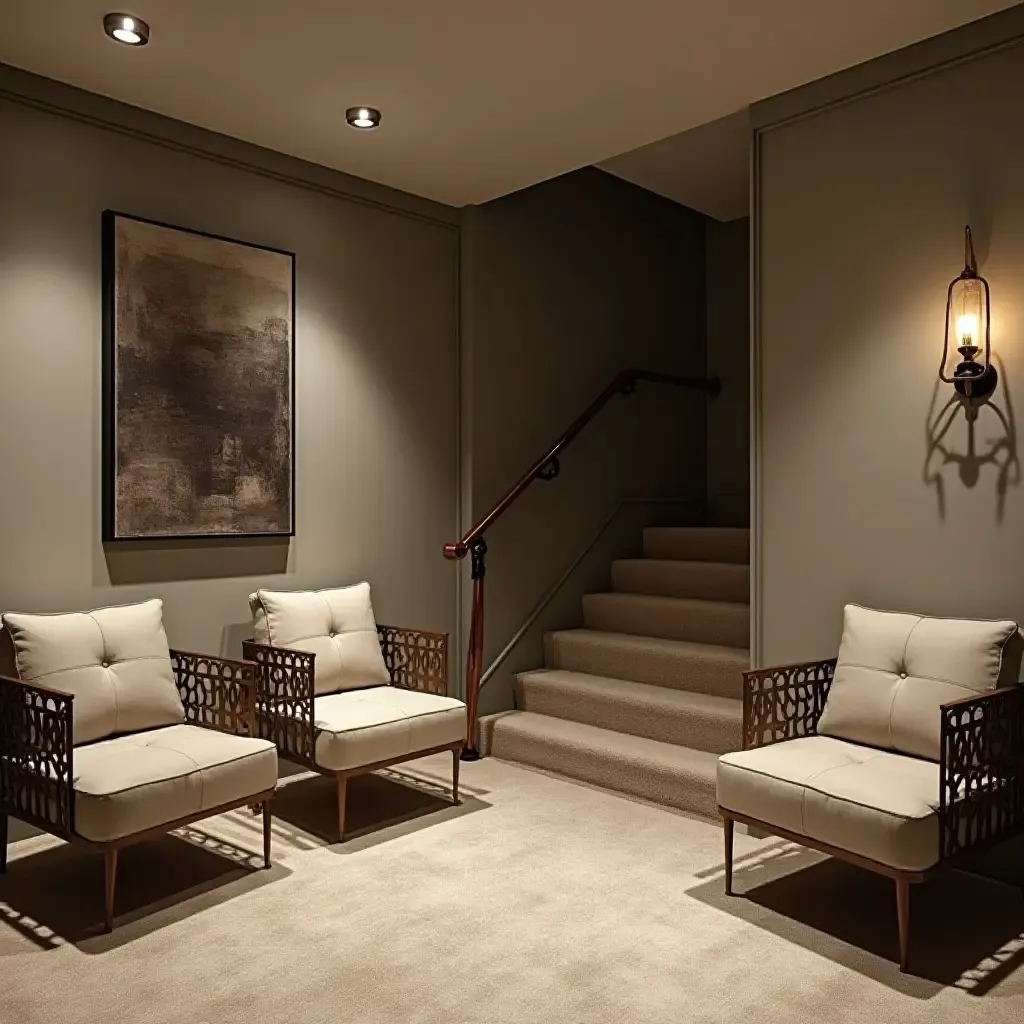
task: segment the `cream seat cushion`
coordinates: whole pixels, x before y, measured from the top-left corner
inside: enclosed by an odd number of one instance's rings
[[[316,731],[315,759],[318,765],[329,770],[344,770],[401,758],[420,751],[457,743],[465,736],[466,712],[464,703],[454,698],[389,686],[356,691],[347,691],[316,697],[314,701],[314,724]]]
[[[940,759],[940,705],[1017,682],[1021,659],[1021,640],[1016,622],[930,618],[916,615],[877,611],[849,604],[844,611],[844,630],[834,678],[818,728],[818,733],[935,760]]]
[[[173,674],[162,618],[162,601],[154,599],[142,603],[67,614],[4,614],[2,619],[18,677],[27,683],[39,683],[73,696],[73,737],[75,744],[86,743],[114,735],[181,723],[186,718]]]
[[[369,583],[363,582],[351,586],[332,590],[297,592],[256,591],[249,599],[254,625],[254,638],[258,643],[278,647],[287,647],[314,654],[314,685],[316,694],[326,694],[351,689],[388,684],[390,679],[381,650],[372,608]]]
[[[278,769],[275,746],[268,741],[231,735],[189,725],[179,725],[101,741],[74,749],[75,830],[81,837],[99,842],[117,839],[275,789]]]
[[[939,860],[939,766],[935,762],[880,750],[825,736],[812,736],[724,755],[718,760],[717,795],[721,807],[892,867],[912,871],[928,869]]]

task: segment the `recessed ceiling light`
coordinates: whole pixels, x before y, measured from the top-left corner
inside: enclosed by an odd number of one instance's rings
[[[121,13],[109,13],[104,18],[103,24],[105,32],[111,39],[129,46],[145,46],[149,40],[150,32],[148,24],[137,17]]]
[[[346,112],[346,121],[352,127],[363,130],[376,129],[381,123],[381,112],[375,108],[363,106],[349,108]]]

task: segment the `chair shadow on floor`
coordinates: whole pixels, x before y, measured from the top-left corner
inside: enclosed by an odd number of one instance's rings
[[[339,844],[335,779],[297,768],[291,773],[283,770],[274,806],[274,834],[296,850],[307,850],[326,846],[338,853],[351,853],[394,837],[434,825],[440,818],[445,820],[483,809],[489,806],[463,784],[460,788],[461,804],[452,805],[450,776],[444,777],[420,768],[407,769],[401,766],[352,777],[348,781],[345,842]]]
[[[857,972],[898,992],[926,1000],[952,985],[976,996],[1010,997],[1024,992],[1024,847],[1009,843],[973,866],[980,874],[952,871],[913,887],[911,898],[910,972],[900,974],[894,883],[890,879],[783,841],[773,840],[734,859],[734,897],[724,894],[724,866],[699,874],[705,880],[687,895]]]
[[[114,931],[108,934],[103,931],[104,861],[102,854],[83,845],[62,843],[19,855],[14,847],[6,874],[0,876],[0,958],[26,952],[26,939],[43,951],[71,944],[90,955],[106,952],[287,876],[290,872],[276,863],[268,870],[262,869],[262,843],[246,849],[194,826],[186,826],[169,835],[122,849],[119,859]]]

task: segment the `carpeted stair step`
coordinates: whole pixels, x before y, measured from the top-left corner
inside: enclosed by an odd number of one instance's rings
[[[644,530],[643,539],[643,552],[645,557],[655,559],[670,559],[688,561],[706,561],[749,564],[749,530],[741,528],[701,527],[652,527]]]
[[[517,711],[494,717],[485,723],[486,747],[492,756],[538,768],[666,805],[712,817],[716,815],[715,778],[717,755],[531,712]]]
[[[684,561],[668,559],[639,558],[615,560],[612,565],[611,576],[613,589],[618,592],[744,603],[749,601],[749,567],[745,564],[699,561]]]
[[[750,610],[748,604],[620,593],[587,594],[583,598],[584,624],[588,629],[738,648],[749,647]]]
[[[742,745],[742,703],[736,700],[629,681],[558,670],[538,670],[519,674],[515,684],[517,707],[522,710],[710,752],[723,753],[740,749]]]
[[[734,699],[742,699],[742,673],[749,668],[749,651],[744,649],[582,629],[549,632],[545,638],[546,665],[551,668],[693,691]]]

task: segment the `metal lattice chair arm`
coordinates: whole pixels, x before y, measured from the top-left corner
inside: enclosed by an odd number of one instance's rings
[[[1024,687],[1016,685],[943,705],[941,709],[940,813],[941,853],[943,860],[999,842],[1024,829]]]
[[[297,763],[309,766],[315,764],[314,693],[315,655],[288,648],[265,645],[250,640],[243,642],[243,657],[255,665],[258,735],[274,743],[282,756]]]
[[[191,724],[241,736],[256,736],[256,693],[255,666],[250,663],[212,656],[172,650],[170,654],[175,681],[185,710],[186,721]]]
[[[747,749],[816,734],[817,728],[834,675],[836,663],[834,659],[758,669],[743,673],[743,748]]]
[[[0,676],[0,810],[61,837],[71,838],[74,827],[73,748],[73,696],[36,684]]]
[[[449,685],[448,658],[448,634],[381,625],[377,625],[377,630],[383,657],[393,684],[403,688],[428,692],[444,696],[448,695]]]

